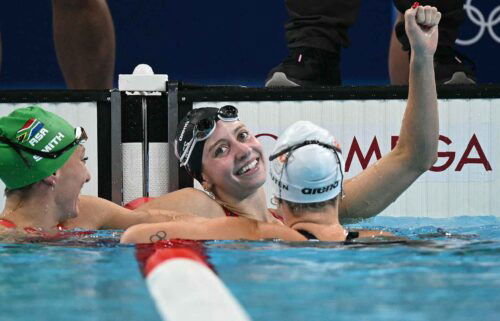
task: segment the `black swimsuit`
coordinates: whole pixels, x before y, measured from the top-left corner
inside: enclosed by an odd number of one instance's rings
[[[309,240],[317,240],[316,236],[309,232],[304,230],[295,230],[298,232],[308,239]],[[359,232],[353,232],[349,231],[346,237],[345,241],[349,241],[355,239],[359,237]]]

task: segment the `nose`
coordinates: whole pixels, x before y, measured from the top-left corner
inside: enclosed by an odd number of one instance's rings
[[[85,167],[85,183],[88,183],[90,181],[91,177],[91,175],[87,167]]]
[[[252,150],[252,148],[247,144],[239,142],[237,142],[233,148],[235,149],[236,158],[239,160],[245,160],[245,159],[250,157]]]

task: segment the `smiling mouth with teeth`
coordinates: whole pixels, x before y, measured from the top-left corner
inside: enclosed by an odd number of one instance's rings
[[[237,175],[241,175],[246,173],[251,170],[257,166],[259,158],[258,160],[258,158],[246,165],[236,172]]]

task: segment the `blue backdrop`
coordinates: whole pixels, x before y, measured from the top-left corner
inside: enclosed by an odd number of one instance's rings
[[[117,42],[117,53],[115,83],[119,73],[130,73],[137,64],[146,63],[152,66],[156,73],[167,73],[171,79],[207,84],[238,84],[261,86],[268,71],[282,60],[287,51],[284,39],[283,25],[287,18],[283,1],[258,0],[250,1],[219,0],[215,1],[119,0],[111,0],[109,3],[115,23]],[[50,1],[22,0],[2,4],[0,10],[0,30],[2,34],[3,55],[0,76],[0,88],[65,88],[57,62],[53,45]],[[393,14],[392,1],[363,1],[358,21],[350,31],[352,46],[342,54],[342,71],[344,83],[356,85],[377,84],[383,85],[388,84],[387,57]],[[469,17],[461,30],[461,39],[474,38],[483,29],[482,37],[472,45],[458,47],[476,62],[478,79],[482,82],[500,82],[499,69],[496,60],[500,52],[500,33],[500,10],[493,12],[499,5],[497,0],[469,1],[475,7],[474,24]]]

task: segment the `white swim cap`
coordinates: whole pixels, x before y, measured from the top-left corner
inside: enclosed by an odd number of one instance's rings
[[[343,159],[338,149],[336,140],[328,131],[308,121],[298,121],[286,129],[278,139],[270,158],[270,173],[274,188],[274,197],[297,203],[311,203],[327,201],[337,196],[342,189],[343,171]]]

